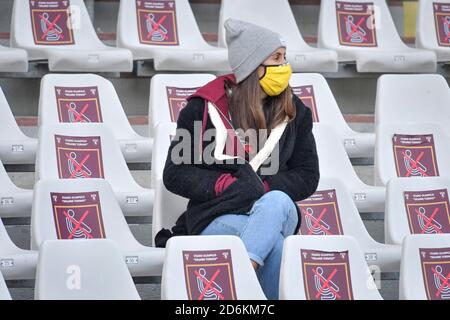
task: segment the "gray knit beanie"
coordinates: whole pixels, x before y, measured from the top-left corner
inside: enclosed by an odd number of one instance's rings
[[[228,57],[230,65],[238,83],[246,78],[275,51],[281,47],[286,47],[286,43],[284,42],[279,34],[270,30],[250,23],[230,18],[226,20],[224,25],[226,32],[226,39],[228,50]]]

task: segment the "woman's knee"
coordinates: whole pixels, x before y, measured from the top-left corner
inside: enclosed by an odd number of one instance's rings
[[[298,215],[296,205],[293,201],[285,192],[277,190],[273,190],[266,193],[261,199],[263,203],[269,206],[271,212],[275,212],[285,219],[296,225],[298,221]]]

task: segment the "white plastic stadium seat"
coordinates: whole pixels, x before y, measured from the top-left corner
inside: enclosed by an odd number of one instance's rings
[[[4,164],[30,164],[35,162],[35,156],[37,144],[37,140],[26,136],[20,129],[11,111],[11,109],[0,86],[0,158]]]
[[[108,181],[111,185],[124,214],[128,216],[147,216],[151,215],[153,203],[153,190],[144,188],[137,184],[130,172],[123,157],[119,146],[113,137],[112,131],[102,123],[82,123],[77,125],[59,124],[41,126],[39,132],[40,143],[38,148],[36,168],[36,180],[54,179],[102,178]]]
[[[446,62],[450,61],[450,1],[448,0],[433,1],[427,0],[419,0],[417,13],[416,34],[416,47],[419,48],[434,51],[437,57],[437,62]]]
[[[376,142],[374,166],[375,174],[375,183],[378,185],[386,185],[391,178],[398,177],[421,177],[444,176],[450,176],[450,150],[447,148],[449,139],[446,133],[437,124],[425,123],[418,124],[408,123],[396,124],[379,124],[376,128]]]
[[[261,288],[245,247],[241,240],[235,236],[177,236],[170,238],[167,244],[161,287],[161,299],[166,300],[265,300],[266,298]]]
[[[0,217],[4,218],[23,217],[29,217],[31,213],[31,207],[33,192],[33,190],[19,188],[12,182],[5,169],[1,161],[0,162]]]
[[[124,262],[118,247],[113,241],[104,239],[71,241],[67,240],[49,240],[43,243],[40,253],[36,275],[35,294],[35,300],[139,300],[140,298],[131,276]]]
[[[399,297],[402,300],[450,300],[450,235],[410,235],[406,237],[403,244],[401,270],[400,274]]]
[[[364,133],[356,132],[349,127],[345,120],[330,88],[326,80],[321,74],[315,73],[296,73],[291,76],[290,84],[294,92],[312,111],[314,122],[324,123],[334,128],[341,139],[342,143],[345,147],[350,158],[364,158],[373,157],[375,142],[375,133]]]
[[[3,300],[11,300],[11,298],[10,294],[3,277],[0,271],[0,301]]]
[[[300,230],[300,235],[320,235],[324,236],[339,235],[346,235],[354,237],[358,242],[364,255],[365,259],[369,265],[380,269],[381,272],[398,272],[400,266],[401,246],[388,245],[377,242],[368,233],[350,194],[342,181],[335,178],[329,178],[323,177],[320,182],[316,192],[312,196],[305,200],[297,203],[302,213],[302,222]]]
[[[130,271],[133,276],[157,276],[161,275],[164,256],[164,249],[147,247],[140,244],[132,234],[110,186],[104,179],[73,180],[63,179],[38,181],[35,187],[35,193],[33,207],[31,229],[31,248],[38,251],[42,243],[47,240],[68,239],[109,239],[114,241],[118,246]]]
[[[347,236],[305,236],[295,235],[287,238],[284,243],[280,277],[280,299],[287,300],[381,300],[381,297],[367,265],[364,260],[363,253],[354,238]]]
[[[28,56],[26,51],[21,49],[16,49],[3,46],[0,45],[0,72],[28,72]]]
[[[221,5],[219,24],[219,45],[226,48],[226,41],[224,25],[225,21],[230,18],[246,21],[269,29],[279,33],[287,43],[287,59],[295,72],[336,72],[338,68],[337,53],[331,50],[318,49],[310,46],[305,42],[297,26],[296,21],[287,0],[274,0],[262,2],[258,0],[222,0]]]
[[[388,181],[387,188],[385,218],[385,237],[386,243],[401,244],[406,236],[412,234],[443,234],[450,233],[450,205],[449,200],[450,178],[444,177],[430,177],[426,178],[394,178]]]
[[[172,139],[176,134],[176,123],[159,123],[155,129],[154,142],[155,149],[152,155],[151,182],[151,187],[154,188],[157,179],[162,179],[168,151]]]
[[[186,104],[186,99],[195,92],[200,87],[215,79],[215,76],[211,74],[157,74],[151,78],[149,105],[149,124],[151,134],[154,134],[155,127],[160,123],[165,123],[176,122],[180,111]]]
[[[128,120],[113,84],[108,80],[100,76],[93,74],[48,74],[42,78],[39,106],[39,124],[42,125],[58,123],[85,123],[89,122],[106,124],[113,132],[116,139],[119,143],[123,154],[127,162],[150,162],[153,142],[151,138],[141,136],[134,131]]]
[[[441,124],[443,129],[450,134],[450,130],[448,124],[450,121],[450,89],[446,80],[442,75],[436,74],[393,75],[386,74],[378,77],[375,110],[375,124],[402,123],[432,123]]]
[[[377,186],[370,186],[361,181],[354,169],[340,140],[338,135],[333,128],[325,124],[315,123],[313,129],[313,133],[315,138],[319,160],[320,171],[321,177],[334,177],[343,181],[350,192],[359,212],[384,212],[385,188]]]
[[[340,62],[356,62],[357,72],[436,72],[436,57],[435,52],[410,48],[403,43],[397,31],[385,0],[330,0],[321,2],[319,22],[318,41],[318,47],[336,50]]]
[[[26,49],[30,61],[41,60],[48,60],[49,71],[62,71],[71,72],[84,71],[107,72],[131,72],[133,67],[131,51],[107,46],[100,41],[93,26],[83,0],[50,1],[46,0],[14,0],[11,28],[11,47]]]
[[[164,71],[230,71],[226,50],[209,45],[204,39],[201,34],[188,0],[163,1],[159,0],[121,0],[119,12],[117,32],[117,47],[126,48],[132,51],[134,60],[153,60],[155,70]]]
[[[10,238],[0,218],[0,271],[7,280],[13,280],[34,279],[35,275],[36,267],[38,256],[38,252],[24,250],[17,247]]]

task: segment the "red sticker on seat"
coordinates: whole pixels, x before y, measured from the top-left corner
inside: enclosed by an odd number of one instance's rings
[[[439,46],[448,47],[450,46],[450,3],[433,3],[434,17],[437,40]]]
[[[418,177],[439,176],[433,134],[421,135],[408,135],[394,134],[392,139],[393,143],[394,155],[397,177]]]
[[[139,39],[141,44],[162,45],[179,45],[177,26],[175,1],[159,0],[136,0],[137,18]]]
[[[59,178],[64,179],[93,178],[104,178],[101,144],[101,140],[99,136],[87,137],[80,137],[55,135],[55,141]]]
[[[375,24],[374,7],[373,3],[360,3],[336,1],[336,10],[338,31],[339,41],[342,46],[366,47],[377,47],[377,42]]]
[[[316,103],[313,86],[311,85],[305,85],[307,86],[302,86],[292,87],[293,92],[297,97],[301,99],[304,104],[312,111],[312,114],[313,122],[319,122],[319,120]]]
[[[51,193],[51,197],[55,224],[58,239],[100,239],[106,237],[103,223],[99,196],[98,192],[86,192],[82,193]]]
[[[58,1],[29,0],[31,23],[35,45],[71,45],[75,43],[74,38],[69,11],[70,4],[70,0]]]
[[[450,248],[428,248],[426,249],[419,249],[421,261],[423,279],[428,300],[450,300]]]
[[[450,233],[450,216],[449,207],[450,207],[447,189],[439,189],[437,190],[404,192],[404,197],[410,232],[413,234],[437,234]]]
[[[92,87],[55,87],[55,91],[57,102],[58,113],[59,121],[63,123],[102,123],[102,118],[99,97],[98,88],[94,86]]]
[[[302,223],[298,234],[305,235],[343,235],[343,231],[340,218],[339,208],[336,196],[336,191],[333,189],[330,190],[316,191],[313,195],[306,199],[297,203],[301,213]]]
[[[301,249],[301,256],[304,286],[307,300],[353,300],[351,277],[349,262],[348,251],[338,252],[329,252]]]
[[[176,122],[178,118],[180,112],[187,104],[187,98],[196,92],[198,88],[184,88],[170,87],[166,87],[166,91],[167,95],[171,119],[172,122]]]
[[[236,300],[236,294],[233,271],[232,259],[230,250],[213,250],[211,251],[182,251],[183,257],[185,276],[186,286],[189,300]]]

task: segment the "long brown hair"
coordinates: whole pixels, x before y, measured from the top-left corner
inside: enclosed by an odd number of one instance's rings
[[[267,96],[262,102],[264,109],[261,103],[261,97],[263,92],[259,82],[258,73],[256,69],[251,75],[237,85],[230,88],[231,92],[229,95],[229,107],[235,129],[239,128],[245,131],[249,129],[267,129],[268,132],[284,121],[287,115],[289,121],[295,118],[296,110],[292,97],[292,91],[289,85],[279,96]]]

